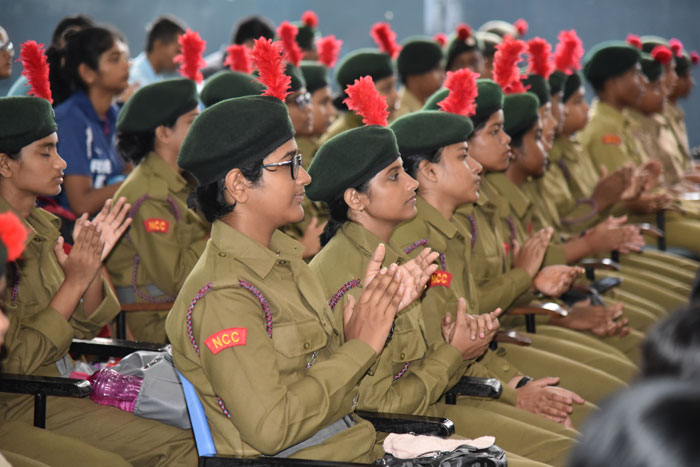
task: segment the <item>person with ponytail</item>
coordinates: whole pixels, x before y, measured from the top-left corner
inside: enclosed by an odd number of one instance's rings
[[[211,225],[197,212],[188,208],[187,199],[197,185],[192,176],[177,166],[177,155],[190,126],[199,113],[196,86],[192,80],[182,78],[161,81],[140,88],[124,106],[117,121],[117,147],[123,157],[136,166],[116,193],[114,199],[124,198],[134,206],[130,212],[132,226],[128,234],[119,241],[106,263],[120,303],[165,303],[173,301],[184,281],[204,249]],[[167,343],[164,324],[167,312],[141,312],[127,314],[127,323],[137,341]]]
[[[65,173],[64,189],[56,199],[64,207],[79,215],[86,213],[91,216],[98,212],[106,200],[114,195],[124,177],[125,165],[115,146],[115,130],[118,108],[113,101],[129,87],[129,54],[127,45],[121,34],[107,27],[95,26],[68,33],[65,37],[65,47],[53,46],[47,51],[50,67],[50,79],[58,128],[59,150],[66,158],[67,165]]]
[[[120,309],[112,290],[102,275],[102,262],[131,223],[126,217],[130,207],[123,198],[114,203],[109,199],[94,219],[88,222],[86,214],[77,219],[73,235],[75,241],[68,254],[58,230],[58,219],[35,205],[38,196],[56,196],[60,191],[66,164],[57,151],[58,137],[49,84],[40,78],[49,75],[45,59],[38,45],[32,41],[24,45],[22,52],[36,57],[28,80],[36,97],[23,96],[0,99],[0,211],[12,211],[18,215],[29,235],[25,251],[13,270],[13,282],[4,295],[4,309],[11,323],[4,344],[6,352],[1,363],[3,371],[25,375],[69,376],[75,365],[68,352],[73,338],[91,339],[116,317]],[[52,398],[47,402],[46,429],[65,436],[74,437],[97,448],[117,453],[134,466],[192,465],[197,460],[191,432],[95,404],[89,399]],[[4,421],[32,422],[32,399],[19,395],[5,395],[3,399],[2,417]]]
[[[198,207],[213,225],[210,238],[200,258],[185,281],[166,320],[166,332],[171,343],[175,366],[194,385],[202,402],[218,453],[246,457],[262,455],[340,461],[373,461],[380,453],[375,451],[376,434],[370,423],[351,417],[357,403],[357,384],[376,360],[388,336],[404,289],[397,265],[381,268],[380,259],[373,262],[366,277],[365,294],[345,307],[344,321],[334,320],[317,278],[302,259],[300,245],[277,229],[302,218],[304,192],[311,179],[302,166],[285,98],[289,91],[290,77],[284,74],[284,54],[280,44],[260,37],[253,48],[252,59],[266,88],[263,95],[227,99],[206,109],[193,123],[178,155],[178,165],[192,174],[199,183],[194,196]]]

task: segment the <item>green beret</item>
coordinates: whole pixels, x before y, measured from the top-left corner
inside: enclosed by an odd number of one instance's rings
[[[397,66],[399,74],[404,78],[413,75],[419,75],[428,72],[441,65],[443,57],[442,49],[439,44],[430,38],[416,37],[407,39],[403,44],[397,59]]]
[[[503,107],[504,115],[504,130],[512,137],[520,134],[530,128],[539,116],[538,111],[540,104],[536,95],[529,92],[512,94],[505,96]]]
[[[292,22],[298,29],[298,33],[296,37],[296,42],[302,49],[307,50],[314,50],[316,40],[320,37],[320,33],[315,27],[311,27],[302,22]]]
[[[641,55],[641,65],[642,71],[650,83],[656,81],[661,76],[664,71],[664,68],[662,64],[653,58],[650,54],[643,52]]]
[[[306,195],[313,201],[322,201],[329,203],[343,194],[346,189],[356,187],[369,180],[399,157],[399,151],[394,133],[386,127],[374,125],[370,125],[349,130],[335,136],[324,143],[317,151],[308,169],[309,174],[312,178],[311,184],[306,187]]]
[[[581,73],[577,71],[567,77],[564,86],[563,102],[567,102],[573,95],[576,91],[580,89],[583,84]]]
[[[493,20],[485,23],[478,28],[478,31],[483,32],[487,32],[492,33],[501,37],[502,38],[508,35],[516,39],[520,37],[517,29],[514,24],[505,21],[499,20]]]
[[[473,125],[470,119],[464,116],[447,112],[422,110],[402,116],[394,121],[390,126],[391,130],[395,133],[400,152],[407,155],[416,154],[430,154],[438,150],[439,148],[467,140],[473,130]]]
[[[584,59],[584,76],[595,86],[597,82],[601,85],[607,80],[621,75],[633,68],[640,60],[640,51],[636,48],[622,41],[606,41],[595,46],[589,51]]]
[[[288,63],[285,68],[285,74],[291,77],[290,89],[289,90],[290,92],[294,92],[298,91],[302,88],[306,88],[306,83],[303,75],[300,69],[294,65],[290,63]]]
[[[541,76],[536,74],[529,74],[526,79],[522,80],[526,88],[529,86],[528,91],[536,95],[540,101],[540,105],[544,105],[551,101],[551,93],[548,81]]]
[[[676,57],[676,61],[675,70],[678,76],[684,76],[687,74],[691,67],[692,62],[688,54],[684,51],[682,57]]]
[[[220,179],[231,170],[262,159],[295,136],[286,105],[277,98],[268,96],[247,96],[222,101],[204,110],[194,121],[183,143],[178,156],[178,166],[194,175],[200,185],[206,185]]]
[[[182,115],[194,109],[198,104],[196,84],[192,80],[183,78],[175,78],[151,83],[137,90],[126,102],[119,113],[116,125],[117,130],[121,132],[144,132],[153,130],[159,126],[173,122]]]
[[[315,62],[307,61],[302,61],[300,68],[306,83],[307,91],[312,94],[317,90],[329,86],[328,75],[328,69],[323,65]]]
[[[483,54],[485,57],[490,58],[494,56],[496,51],[496,46],[502,42],[502,38],[494,33],[482,31],[477,31],[475,34]]]
[[[470,118],[475,128],[487,119],[494,113],[503,108],[503,103],[504,95],[500,86],[490,79],[477,79],[477,86],[478,94],[475,100],[476,108],[476,113]],[[423,106],[422,110],[440,110],[438,103],[445,99],[449,93],[448,89],[442,88],[431,95]]]
[[[642,44],[642,52],[647,52],[649,55],[656,46],[661,45],[670,48],[669,42],[665,39],[659,36],[648,35],[640,37]]]
[[[558,93],[563,91],[563,87],[565,82],[568,75],[560,70],[555,70],[550,76],[548,80],[550,91],[552,96]]]
[[[17,153],[24,147],[57,131],[57,127],[52,106],[46,99],[30,96],[0,97],[0,152],[10,155]]]
[[[359,78],[368,75],[372,77],[375,82],[394,75],[394,68],[392,60],[389,56],[374,49],[360,49],[345,56],[341,62],[337,65],[335,77],[340,89],[344,92],[345,88]]]
[[[460,39],[456,33],[453,33],[453,36],[448,46],[447,51],[446,69],[449,69],[456,57],[463,53],[469,52],[482,49],[483,45],[477,36],[476,37],[473,33],[465,40]]]
[[[449,93],[449,90],[445,88],[441,88],[430,96],[422,108],[422,110],[441,110],[438,103],[445,99]]]
[[[235,71],[222,70],[209,77],[205,82],[200,94],[200,97],[205,107],[209,107],[223,100],[232,98],[256,95],[260,95],[264,90],[264,86],[255,80],[253,75]]]

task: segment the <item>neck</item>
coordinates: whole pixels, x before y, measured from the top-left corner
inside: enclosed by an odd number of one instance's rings
[[[351,219],[351,221],[356,222],[380,239],[383,243],[388,243],[391,236],[396,226],[395,223],[372,218],[369,216],[363,213],[363,215],[357,217],[357,219]]]
[[[239,210],[238,205],[233,212],[221,218],[220,220],[268,249],[273,234],[277,228],[270,225],[261,225],[261,221],[260,216],[255,213],[250,213],[244,210]]]
[[[155,145],[154,152],[165,161],[167,165],[171,167],[176,173],[181,173],[181,170],[177,164],[177,156],[178,156],[177,152],[170,151],[166,148]]]
[[[433,190],[420,188],[419,191],[419,195],[429,204],[437,210],[438,210],[443,217],[449,221],[452,217],[454,212],[457,207],[457,204],[447,201],[445,196],[441,193]]]
[[[104,120],[106,117],[109,109],[112,104],[114,98],[114,94],[100,88],[95,87],[91,87],[88,91],[88,96],[99,118]]]
[[[156,74],[159,74],[162,70],[158,60],[153,52],[149,52],[151,53],[147,53],[147,58],[153,69]]]
[[[25,219],[29,216],[31,209],[35,207],[36,200],[36,196],[17,189],[9,184],[3,183],[0,186],[0,197],[4,198],[21,217],[23,219]]]
[[[406,90],[412,94],[415,98],[419,100],[421,104],[425,104],[425,103],[430,96],[431,95],[426,95],[413,87],[411,87],[407,85]]]
[[[620,97],[613,95],[609,93],[601,92],[598,97],[599,97],[600,101],[605,103],[611,106],[620,112],[625,108],[625,106]]]
[[[528,174],[521,170],[517,163],[511,163],[505,172],[506,175],[516,186],[521,187],[525,182],[527,180]]]

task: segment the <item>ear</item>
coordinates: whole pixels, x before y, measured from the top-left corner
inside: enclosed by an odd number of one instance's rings
[[[365,201],[366,196],[360,193],[354,188],[350,188],[345,190],[344,195],[344,200],[348,206],[352,210],[358,211],[362,211],[365,209],[366,199]]]
[[[435,169],[435,164],[430,162],[427,160],[423,160],[419,163],[416,180],[419,177],[421,177],[425,180],[429,181],[436,184],[438,178]]]
[[[81,80],[87,85],[91,85],[94,81],[96,77],[97,73],[85,63],[81,63],[78,68],[78,74]]]
[[[248,198],[248,194],[249,184],[239,169],[233,169],[226,174],[224,186],[226,191],[225,196],[226,200],[232,204],[245,203]]]
[[[8,155],[4,153],[0,153],[0,175],[6,178],[10,178],[12,174],[12,170],[10,166],[12,159]]]
[[[168,139],[171,134],[171,129],[164,125],[159,125],[155,130],[155,139],[163,143],[167,142]]]

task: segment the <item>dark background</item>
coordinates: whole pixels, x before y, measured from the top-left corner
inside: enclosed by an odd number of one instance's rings
[[[465,21],[475,28],[491,18],[513,21],[521,17],[529,22],[530,29],[527,38],[540,36],[555,44],[560,29],[576,29],[586,49],[603,40],[625,38],[628,33],[651,34],[679,38],[689,50],[700,49],[700,1],[695,0],[456,0],[140,0],[0,0],[0,23],[8,32],[17,49],[28,38],[47,43],[55,24],[64,16],[80,12],[117,26],[128,40],[133,57],[144,48],[146,24],[156,15],[168,13],[179,17],[207,41],[207,55],[230,40],[232,27],[239,18],[252,14],[262,14],[277,24],[284,20],[298,20],[305,9],[313,9],[319,15],[319,29],[323,35],[333,34],[344,41],[341,55],[359,47],[374,46],[368,31],[376,21],[389,21],[401,41],[408,36],[452,31],[456,24]],[[700,90],[682,103],[687,113],[691,145],[700,145],[700,134],[694,130],[700,126]],[[19,76],[21,66],[16,65],[11,79],[0,81],[0,95],[5,95],[12,83]]]

